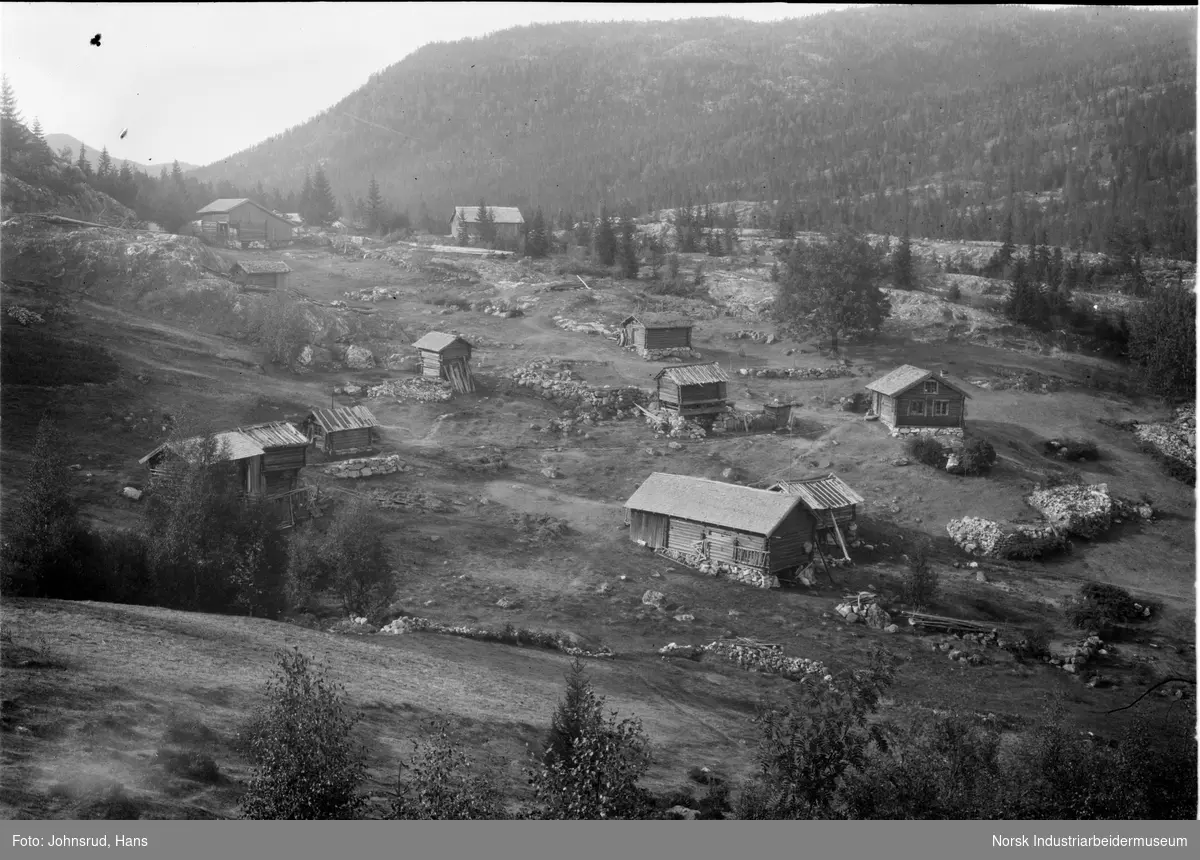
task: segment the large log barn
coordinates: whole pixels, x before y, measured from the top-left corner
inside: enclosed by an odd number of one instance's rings
[[[910,428],[929,428],[934,429],[965,428],[966,400],[970,395],[953,384],[943,375],[937,375],[932,371],[909,365],[904,365],[866,386],[871,395],[869,414],[878,416],[880,422],[893,431]]]
[[[675,550],[696,558],[770,575],[799,568],[810,561],[815,521],[798,496],[687,476],[653,472],[626,503],[625,510],[631,540],[652,548]]]
[[[660,409],[676,413],[686,418],[710,416],[728,411],[730,405],[727,394],[728,376],[718,363],[707,364],[675,365],[664,368],[655,375],[657,400]]]

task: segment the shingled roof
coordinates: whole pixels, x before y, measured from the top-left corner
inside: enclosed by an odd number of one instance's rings
[[[234,263],[234,268],[239,268],[248,274],[291,273],[290,267],[283,261],[271,261],[239,260]]]
[[[458,335],[439,332],[429,332],[413,344],[414,348],[440,353],[458,340],[470,347],[470,343]]]
[[[937,380],[946,384],[966,397],[971,397],[967,391],[944,376],[938,376],[932,371],[906,364],[867,385],[867,389],[881,394],[885,396],[896,396],[910,389],[919,383],[936,376]]]
[[[503,207],[487,206],[495,224],[523,224],[525,221],[518,207]],[[460,221],[468,223],[478,223],[479,206],[456,206],[455,215]]]
[[[797,496],[693,477],[663,473],[652,473],[626,503],[625,508],[683,519],[760,535],[770,535],[801,501]]]
[[[728,382],[728,376],[718,363],[705,364],[677,365],[667,367],[658,372],[653,378],[657,380],[665,376],[677,385],[692,385]]]
[[[771,486],[769,490],[799,497],[810,510],[829,510],[853,506],[864,503],[865,499],[834,474],[825,476],[793,481],[781,481]]]
[[[366,407],[360,406],[338,407],[330,409],[315,409],[310,413],[309,418],[321,427],[325,433],[378,427],[379,423],[375,417]]]

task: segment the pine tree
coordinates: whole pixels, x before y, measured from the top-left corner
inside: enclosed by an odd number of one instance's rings
[[[619,254],[623,278],[636,280],[640,266],[638,258],[638,250],[636,245],[634,224],[632,218],[627,214],[621,218],[621,237]]]
[[[910,236],[907,226],[897,247],[892,256],[891,265],[893,281],[896,287],[903,290],[914,290],[916,286]]]
[[[526,251],[529,256],[536,258],[541,258],[547,255],[549,248],[546,223],[541,206],[536,211],[531,222],[526,243]]]
[[[494,247],[497,239],[497,230],[494,218],[494,214],[483,198],[481,198],[476,213],[480,241],[483,246],[490,248]]]
[[[383,202],[378,183],[373,175],[369,181],[367,198],[365,202],[366,220],[369,231],[378,234],[382,229],[385,215]]]
[[[96,175],[98,179],[103,179],[109,176],[112,171],[112,160],[105,145],[102,150],[97,162]]]
[[[81,144],[79,154],[76,165],[86,178],[91,178],[92,174],[92,168],[90,163],[87,158],[87,153],[85,145]]]

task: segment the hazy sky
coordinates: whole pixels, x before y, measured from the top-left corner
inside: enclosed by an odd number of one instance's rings
[[[46,133],[67,133],[94,147],[107,146],[112,156],[155,165],[176,159],[192,164],[208,164],[307,120],[365,83],[370,75],[398,61],[424,44],[477,37],[513,26],[567,20],[645,20],[721,16],[768,20],[802,16],[858,4],[731,3],[727,4],[485,3],[178,3],[0,3],[0,62],[27,121],[39,118]],[[118,139],[122,128],[130,129],[125,140]],[[89,42],[99,32],[99,48]]]

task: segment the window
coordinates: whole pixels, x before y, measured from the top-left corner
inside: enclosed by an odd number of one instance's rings
[[[938,382],[931,380],[924,382],[924,393],[931,394],[938,394]]]
[[[934,401],[934,410],[933,412],[934,416],[949,416],[949,411],[950,401],[945,400]]]
[[[925,400],[909,400],[909,405],[908,414],[915,416],[925,416]]]

